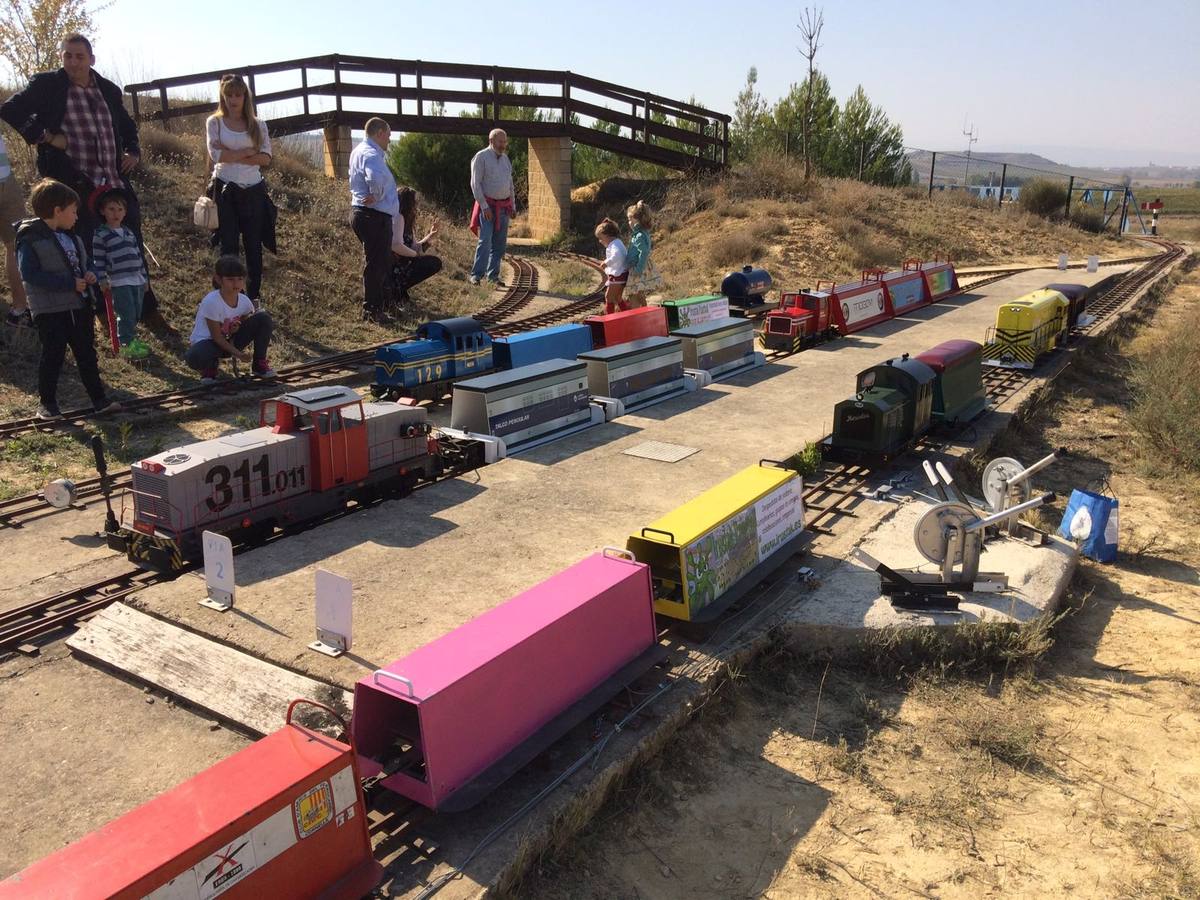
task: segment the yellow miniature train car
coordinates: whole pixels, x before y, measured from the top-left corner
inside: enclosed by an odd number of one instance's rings
[[[988,328],[983,353],[983,364],[1009,368],[1032,369],[1039,357],[1060,344],[1065,336],[1068,325],[1069,300],[1057,290],[1042,289],[1034,291],[1002,306],[997,310],[996,325]]]
[[[654,611],[667,617],[696,622],[710,621],[794,552],[802,537],[804,526],[803,484],[799,473],[767,460],[743,470],[629,537],[627,548],[640,561],[650,566],[655,596]]]

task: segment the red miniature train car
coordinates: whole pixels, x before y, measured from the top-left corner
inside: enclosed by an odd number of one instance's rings
[[[594,350],[649,337],[665,337],[669,335],[666,311],[660,306],[646,306],[604,315],[590,316],[584,320],[591,330]]]

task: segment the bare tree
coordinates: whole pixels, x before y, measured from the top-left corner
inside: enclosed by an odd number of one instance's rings
[[[803,45],[797,48],[808,64],[808,81],[809,89],[806,93],[804,114],[802,124],[802,137],[805,179],[812,177],[812,169],[810,147],[810,127],[812,119],[812,88],[815,70],[814,59],[820,47],[820,38],[824,25],[822,8],[816,7],[802,9],[801,19],[797,26],[801,33]]]
[[[45,71],[56,67],[62,38],[68,34],[78,32],[91,35],[95,29],[93,15],[111,3],[94,4],[84,0],[0,0],[0,58],[7,62],[19,79],[26,80],[36,72]]]

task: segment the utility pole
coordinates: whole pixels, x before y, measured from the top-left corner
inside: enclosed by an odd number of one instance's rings
[[[964,116],[962,135],[967,138],[966,165],[964,180],[965,185],[969,191],[969,169],[972,145],[978,140],[978,133],[975,125],[973,122],[968,130],[967,125],[967,116]]]

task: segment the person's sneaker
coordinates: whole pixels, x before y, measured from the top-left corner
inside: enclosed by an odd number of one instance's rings
[[[489,284],[494,287],[499,287],[506,288],[507,284],[501,279],[497,278],[498,279],[489,279]]]
[[[150,351],[149,347],[137,339],[135,339],[120,348],[120,355],[127,360],[136,361],[144,360],[149,355]]]
[[[122,408],[120,403],[112,400],[105,399],[94,404],[94,414],[101,415],[119,412]]]
[[[57,405],[49,404],[41,404],[37,412],[36,416],[39,420],[46,421],[54,420],[61,417],[61,411]]]
[[[364,309],[361,314],[364,321],[371,322],[378,325],[388,325],[392,323],[392,319],[387,313],[382,310],[374,309]]]
[[[252,363],[252,372],[255,376],[265,378],[271,378],[276,377],[276,372],[270,366],[268,360],[264,359],[256,360]]]
[[[218,379],[218,369],[214,367],[202,370],[200,380],[202,385],[211,385],[216,383]]]
[[[27,308],[20,311],[10,310],[6,316],[6,324],[15,327],[31,327],[33,323],[30,310]]]
[[[471,275],[469,280],[472,285],[479,285],[481,280],[479,276]]]

